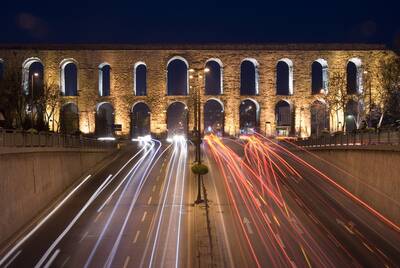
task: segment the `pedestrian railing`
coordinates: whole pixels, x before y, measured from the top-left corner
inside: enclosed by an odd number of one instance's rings
[[[103,149],[115,147],[117,143],[110,141],[100,141],[96,139],[88,138],[80,136],[45,132],[40,132],[36,133],[17,130],[0,129],[0,147],[52,147],[75,148],[98,149]]]
[[[307,139],[299,140],[295,141],[297,145],[305,147],[322,147],[345,146],[355,146],[378,145],[393,145],[400,146],[400,131],[386,130],[385,131],[375,132],[346,133],[340,134],[325,135],[315,138],[311,137]]]

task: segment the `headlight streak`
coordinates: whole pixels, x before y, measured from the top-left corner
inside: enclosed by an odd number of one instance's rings
[[[0,261],[0,266],[4,264],[4,263],[21,245],[27,240],[45,223],[59,208],[63,206],[63,205],[80,187],[87,182],[88,179],[91,178],[91,175],[88,175],[58,204],[57,205],[49,214],[45,217],[29,232],[20,240],[17,243]]]
[[[276,146],[278,147],[290,156],[319,175],[342,192],[368,210],[383,222],[398,232],[400,232],[400,226],[397,225],[377,211],[362,200],[356,196],[339,184],[334,181],[333,179],[326,175],[316,168],[296,155],[294,154],[284,147],[278,144]]]
[[[174,145],[172,155],[168,164],[167,169],[169,174],[168,175],[167,184],[165,189],[162,203],[160,211],[158,208],[159,216],[160,214],[158,221],[155,236],[153,242],[153,244],[149,263],[148,267],[152,268],[154,260],[156,251],[157,244],[159,239],[159,235],[161,226],[161,223],[164,217],[164,210],[166,206],[166,202],[168,195],[170,184],[171,184],[172,176],[177,156],[178,147]],[[143,267],[144,258],[143,260],[143,257],[141,263],[140,267]],[[147,245],[146,244],[146,248],[145,252],[147,252]]]
[[[162,154],[158,157],[156,161],[154,161],[154,159],[159,151],[161,147],[161,142],[157,141],[158,140],[153,140],[153,142],[157,142],[159,144],[158,145],[157,149],[153,152],[151,157],[149,161],[150,165],[147,166],[140,179],[140,184],[137,189],[134,196],[133,197],[127,214],[126,214],[124,222],[121,228],[117,238],[109,255],[107,259],[107,261],[104,267],[111,267],[113,261],[124,232],[129,219],[138,198],[140,193],[150,174],[153,168],[161,156]]]
[[[127,174],[123,180],[124,181],[129,175],[129,178],[126,183],[117,200],[106,222],[93,248],[92,249],[90,254],[84,266],[85,268],[89,267],[90,264],[107,230],[122,199],[133,179],[140,165],[146,158],[149,154],[150,154],[151,150],[146,150],[145,153],[138,161],[132,169],[132,171]],[[151,144],[151,149],[155,147],[155,142],[150,142]]]
[[[260,267],[260,257],[256,254],[252,241],[247,234],[241,220],[241,214],[238,208],[238,205],[230,186],[227,177],[227,172],[230,173],[240,197],[240,202],[243,203],[256,229],[260,240],[263,244],[271,262],[276,266],[286,265],[291,267],[293,264],[292,256],[299,262],[299,259],[295,256],[304,255],[300,263],[304,265],[308,265],[308,257],[311,257],[311,262],[321,266],[334,266],[305,228],[301,226],[294,226],[294,220],[295,216],[290,213],[282,196],[277,177],[274,172],[274,169],[277,165],[272,158],[277,153],[266,150],[253,137],[249,137],[248,142],[244,146],[246,157],[250,166],[245,163],[232,151],[228,148],[216,137],[211,135],[206,140],[211,152],[219,167],[224,178],[226,189],[230,198],[244,234],[255,261]],[[294,249],[291,244],[284,245],[282,238],[278,233],[282,232],[281,228],[284,228],[287,232],[291,240],[296,241],[299,247]],[[288,165],[283,165],[287,170],[280,169],[280,173],[287,176],[288,173],[294,176],[299,176],[298,172]],[[277,221],[276,214],[287,221],[284,227]],[[310,252],[310,256],[305,255],[301,251],[302,246],[306,247],[305,251]],[[260,191],[253,183],[248,183],[254,179],[260,187]],[[272,222],[268,215],[272,215],[276,223]],[[272,240],[264,240],[269,236]],[[281,157],[277,161],[284,161]],[[268,213],[264,212],[263,209],[267,209]]]

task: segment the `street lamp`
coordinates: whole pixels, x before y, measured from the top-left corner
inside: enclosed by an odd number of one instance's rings
[[[189,69],[190,74],[189,78],[192,80],[197,77],[199,85],[194,87],[195,88],[194,101],[194,111],[194,126],[193,133],[195,137],[196,153],[196,165],[201,166],[201,154],[200,150],[201,138],[201,104],[200,85],[202,81],[204,74],[209,72],[211,70],[208,68],[200,68],[198,69]],[[198,191],[197,198],[194,204],[198,204],[204,202],[201,197],[201,179],[203,174],[197,173],[198,185]]]
[[[30,102],[31,112],[30,110],[31,114],[31,128],[33,128],[33,103],[34,87],[34,79],[38,77],[39,77],[39,73],[36,72],[31,75],[31,91]]]

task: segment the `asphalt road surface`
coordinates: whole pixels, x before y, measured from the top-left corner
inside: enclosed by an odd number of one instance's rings
[[[385,222],[335,185],[283,147],[258,136],[245,141],[223,139],[209,136],[203,146],[203,158],[211,171],[203,179],[208,199],[208,220],[205,205],[192,206],[198,187],[190,174],[190,165],[193,155],[193,147],[180,138],[165,144],[155,140],[146,141],[127,147],[96,172],[84,178],[43,218],[35,224],[33,230],[23,235],[12,245],[0,255],[0,267],[243,267],[398,267],[400,263],[400,231]]]

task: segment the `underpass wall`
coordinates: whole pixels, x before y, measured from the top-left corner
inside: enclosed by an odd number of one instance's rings
[[[42,211],[80,178],[91,168],[113,152],[113,149],[70,149],[58,148],[28,149],[23,148],[19,149],[13,149],[6,151],[0,151],[0,246],[4,243],[23,227],[30,222]]]
[[[366,148],[352,149],[343,148],[333,149],[310,149],[311,153],[327,161],[328,163],[321,161],[307,153],[303,152],[299,153],[302,158],[318,168],[348,190],[360,198],[376,210],[396,223],[400,225],[400,148],[392,147],[381,147],[371,146]],[[337,166],[337,168],[331,165]]]

